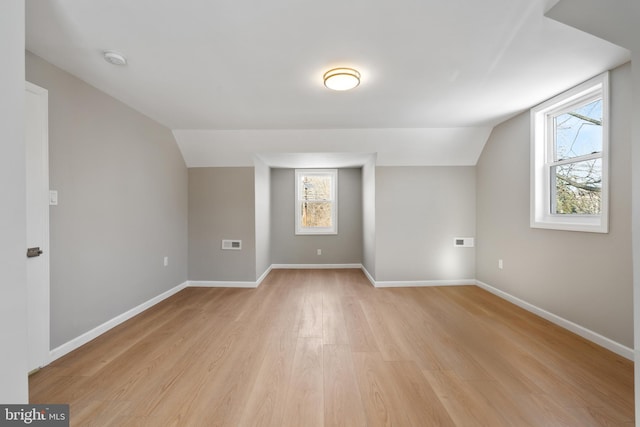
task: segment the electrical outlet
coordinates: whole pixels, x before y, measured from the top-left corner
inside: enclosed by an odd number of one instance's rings
[[[504,260],[500,259],[498,261],[498,267],[501,271],[503,268],[503,261]]]
[[[54,190],[50,190],[49,193],[49,205],[54,206],[58,205],[58,191]]]
[[[167,256],[165,256],[163,262],[165,267],[169,266],[168,265],[169,260]]]
[[[322,250],[321,249],[317,249],[317,255],[322,255]]]

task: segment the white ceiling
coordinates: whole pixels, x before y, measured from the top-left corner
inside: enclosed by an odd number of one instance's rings
[[[326,0],[321,2],[305,0],[134,0],[27,0],[27,49],[174,130],[175,137],[189,166],[250,165],[256,152],[273,159],[276,153],[377,153],[378,164],[475,164],[492,126],[580,82],[629,60],[629,51],[544,17],[544,12],[555,0]],[[321,78],[325,70],[337,66],[355,66],[362,74],[362,84],[351,92],[334,92],[324,88]],[[118,50],[128,57],[127,67],[116,67],[102,60],[102,50]]]

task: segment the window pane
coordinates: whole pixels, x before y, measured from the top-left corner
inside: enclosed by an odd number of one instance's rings
[[[599,99],[577,108],[569,112],[559,115],[554,118],[555,133],[555,161],[601,152],[602,150],[602,99]]]
[[[337,234],[337,203],[337,189],[338,169],[296,169],[295,174],[296,213],[295,230],[296,235],[314,234],[318,235],[327,234]]]
[[[302,227],[332,227],[332,221],[331,202],[302,202],[301,206],[302,208]]]
[[[551,213],[560,214],[600,214],[601,210],[602,166],[601,158],[591,160],[551,167],[551,173],[555,183],[555,211]]]
[[[311,175],[302,177],[302,192],[301,196],[302,200],[331,200],[331,176],[317,176]]]

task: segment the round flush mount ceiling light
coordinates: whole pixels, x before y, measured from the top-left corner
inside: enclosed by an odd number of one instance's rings
[[[350,68],[335,68],[326,72],[323,77],[324,83],[325,86],[330,89],[340,91],[350,90],[356,87],[360,84],[360,74],[357,70]]]
[[[110,51],[105,51],[103,52],[104,58],[106,61],[114,65],[122,66],[126,65],[127,61],[125,57],[120,53],[115,51],[112,51],[108,50]]]

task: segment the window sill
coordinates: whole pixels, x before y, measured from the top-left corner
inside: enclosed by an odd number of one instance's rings
[[[569,231],[600,233],[608,233],[608,222],[601,217],[555,217],[555,216],[540,220],[533,220],[530,225],[531,228],[546,229]]]
[[[336,231],[297,231],[296,230],[295,235],[336,235],[339,233]]]

